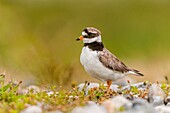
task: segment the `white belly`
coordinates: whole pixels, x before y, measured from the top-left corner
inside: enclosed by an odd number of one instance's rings
[[[98,55],[100,51],[99,52],[95,51],[93,51],[87,47],[83,47],[82,52],[80,57],[80,61],[86,71],[87,72],[94,77],[100,80],[105,80],[103,81],[110,80],[114,81],[116,80],[123,77],[124,75],[124,74],[117,72],[114,71],[105,67],[99,60]]]

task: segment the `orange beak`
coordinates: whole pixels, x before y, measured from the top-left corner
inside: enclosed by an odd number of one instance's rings
[[[83,40],[83,36],[80,36],[80,37],[76,39],[76,41]]]

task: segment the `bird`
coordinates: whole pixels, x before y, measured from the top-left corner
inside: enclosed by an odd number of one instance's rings
[[[84,45],[82,49],[80,57],[80,61],[86,72],[95,78],[102,81],[106,81],[107,85],[107,89],[109,89],[113,81],[115,81],[122,78],[123,77],[130,74],[138,76],[144,76],[141,72],[135,69],[131,68],[127,66],[121,61],[113,54],[107,49],[105,48],[101,38],[101,33],[97,28],[91,27],[87,27],[82,31],[82,35],[75,40],[79,41],[83,41]]]

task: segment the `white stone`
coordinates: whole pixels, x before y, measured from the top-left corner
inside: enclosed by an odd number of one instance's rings
[[[47,95],[50,96],[54,94],[54,92],[53,91],[49,91],[48,93],[47,91]]]
[[[165,96],[166,96],[164,92],[160,87],[158,84],[152,84],[149,88],[148,94],[149,102],[153,104],[155,106],[160,105],[164,103]]]
[[[132,88],[130,87],[133,86],[134,86],[138,88],[138,90],[145,90],[149,85],[149,83],[145,84],[143,83],[145,82],[139,82],[141,83],[130,84],[132,85],[127,85],[122,88],[124,90]]]
[[[96,104],[89,104],[91,105],[87,105],[83,107],[77,107],[72,110],[71,113],[107,113],[106,109],[103,107]]]
[[[146,100],[138,98],[139,99],[135,99],[133,102],[133,104],[132,109],[126,110],[128,111],[120,112],[123,113],[157,113],[154,109],[153,105],[149,104]]]
[[[109,99],[103,102],[102,105],[107,109],[108,113],[114,113],[119,111],[120,107],[124,107],[126,109],[130,109],[132,107],[132,103],[128,100],[125,98],[121,96],[116,96],[116,97]]]
[[[161,106],[156,106],[155,109],[158,113],[170,113],[170,106],[160,105]]]
[[[42,108],[41,108],[37,106],[29,106],[29,107],[20,112],[21,113],[42,113]]]

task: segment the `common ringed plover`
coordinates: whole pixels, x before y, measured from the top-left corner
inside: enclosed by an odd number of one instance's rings
[[[82,49],[82,51],[80,57],[80,61],[84,68],[86,72],[87,72],[93,77],[103,81],[107,81],[107,87],[109,90],[111,83],[112,85],[112,81],[115,81],[125,76],[126,75],[131,74],[139,76],[143,76],[143,74],[139,72],[139,71],[126,66],[123,62],[120,61],[117,57],[104,47],[101,37],[101,32],[97,29],[93,27],[87,27],[82,31],[82,35],[78,38],[76,39],[77,41],[82,40],[84,44],[84,46]]]

